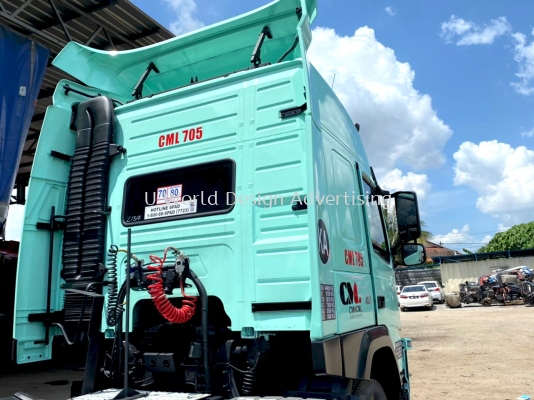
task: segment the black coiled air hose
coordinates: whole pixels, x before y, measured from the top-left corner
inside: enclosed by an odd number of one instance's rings
[[[256,375],[255,368],[257,363],[256,363],[248,359],[247,364],[247,369],[245,374],[244,374],[242,386],[242,391],[243,395],[247,396],[248,395],[252,395],[254,392],[256,381]]]
[[[117,259],[119,248],[115,245],[111,245],[108,251],[107,271],[108,275],[108,300],[106,317],[108,326],[115,327],[118,321],[118,292],[117,269]]]

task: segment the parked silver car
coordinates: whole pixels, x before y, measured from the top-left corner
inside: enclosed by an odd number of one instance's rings
[[[416,284],[419,285],[424,285],[432,296],[432,297],[434,301],[438,301],[439,304],[443,304],[445,301],[445,294],[443,289],[444,287],[437,281],[423,281],[425,282],[420,282]]]
[[[413,308],[424,307],[429,310],[433,310],[433,300],[430,294],[424,285],[411,285],[403,287],[399,298],[400,310],[405,311],[409,308]]]

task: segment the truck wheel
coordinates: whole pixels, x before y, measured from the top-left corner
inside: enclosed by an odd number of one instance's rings
[[[360,380],[355,382],[355,389],[353,389],[353,395],[362,395],[362,398],[372,400],[387,400],[386,394],[380,384],[375,380]]]

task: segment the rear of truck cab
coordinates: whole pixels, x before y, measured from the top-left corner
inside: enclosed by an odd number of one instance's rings
[[[355,125],[327,83],[307,60],[305,53],[311,39],[309,23],[315,9],[300,20],[298,6],[310,6],[313,0],[274,2],[256,13],[229,22],[225,29],[204,30],[151,47],[113,55],[70,43],[54,63],[92,88],[66,81],[61,82],[44,122],[29,190],[22,255],[19,264],[16,345],[19,364],[52,357],[48,341],[60,333],[56,327],[44,329],[43,319],[28,318],[47,309],[56,316],[66,307],[76,306],[71,315],[83,314],[80,303],[65,301],[62,274],[64,267],[60,254],[60,232],[35,228],[51,219],[51,208],[62,212],[66,208],[70,165],[49,156],[54,151],[72,155],[76,138],[70,128],[72,106],[102,94],[114,99],[114,144],[123,148],[111,161],[107,198],[105,248],[127,248],[129,229],[132,234],[131,251],[145,262],[171,244],[189,256],[192,268],[210,295],[210,304],[220,304],[229,322],[227,328],[240,339],[253,340],[275,334],[306,334],[312,342],[315,372],[357,379],[369,379],[375,354],[385,354],[398,371],[391,379],[401,381],[409,396],[406,352],[410,342],[400,337],[400,321],[394,285],[393,261],[378,204],[367,204],[368,195],[380,192]],[[147,291],[133,290],[127,309],[134,316],[126,330],[134,331],[144,324],[140,309],[154,311]],[[50,286],[38,287],[30,300],[20,294],[37,282],[47,282],[46,270],[33,271],[34,256],[45,260],[51,237]],[[273,39],[264,41],[259,65],[249,66],[251,47],[269,24]],[[158,66],[158,73],[151,72],[139,99],[130,100],[131,90],[151,61]],[[116,331],[107,322],[105,309],[99,331],[111,339]],[[168,195],[181,198],[180,203],[168,204]],[[277,62],[286,50],[292,50],[284,62]],[[126,272],[119,270],[118,281],[125,282]],[[109,304],[109,290],[102,290]],[[296,25],[298,45],[294,48]],[[196,295],[194,287],[186,293]]]

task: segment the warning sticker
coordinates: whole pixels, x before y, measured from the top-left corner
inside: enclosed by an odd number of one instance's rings
[[[157,187],[157,197],[156,204],[160,205],[161,204],[166,204],[180,202],[182,198],[182,184],[177,185],[162,187]]]
[[[162,205],[151,206],[145,207],[145,213],[144,220],[162,218],[184,214],[189,214],[197,212],[197,201],[196,199],[189,201],[176,202],[168,204]]]
[[[334,287],[333,285],[325,285],[321,284],[320,287],[321,300],[322,316],[323,321],[331,320],[335,320],[336,318],[335,300]]]

